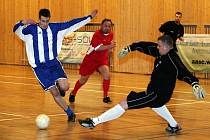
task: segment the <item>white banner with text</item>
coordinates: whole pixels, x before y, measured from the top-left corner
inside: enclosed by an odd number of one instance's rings
[[[62,46],[61,51],[59,55],[59,59],[62,63],[66,63],[79,64],[81,63],[85,56],[87,51],[91,46],[91,40],[94,33],[95,32],[74,32],[64,37],[64,39],[62,43]]]
[[[206,34],[188,34],[184,35],[184,42],[177,42],[178,53],[181,59],[185,65],[191,72],[198,71],[210,71],[210,35]]]

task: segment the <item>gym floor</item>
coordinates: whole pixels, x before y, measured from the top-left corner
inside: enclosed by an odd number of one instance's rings
[[[93,129],[88,129],[80,126],[78,122],[72,123],[68,123],[66,115],[63,110],[58,107],[49,93],[45,93],[35,78],[30,67],[26,66],[0,65],[0,84],[1,94],[0,103],[0,140],[65,140],[69,139],[76,140],[138,140],[146,139],[159,140],[187,140],[185,139],[195,140],[200,139],[205,140],[210,139],[210,124],[209,120],[210,116],[210,99],[208,91],[210,91],[210,80],[200,78],[200,83],[207,93],[205,100],[201,101],[196,100],[192,94],[192,90],[191,86],[181,81],[177,81],[176,87],[172,98],[167,106],[174,117],[184,130],[178,135],[171,135],[166,133],[165,130],[167,122],[161,118],[149,108],[128,111],[121,117],[115,120],[99,125]],[[126,98],[127,94],[132,90],[137,91],[145,90],[150,79],[150,75],[131,74],[123,73],[111,73],[111,77],[110,96],[113,101],[111,104],[105,104],[102,102],[103,96],[101,85],[102,81],[101,77],[98,73],[94,73],[86,84],[79,91],[75,103],[70,105],[72,109],[76,112],[77,119],[96,116],[117,104],[122,99]],[[35,117],[40,114],[47,114],[50,118],[50,124],[47,130],[38,130],[35,124]],[[78,70],[71,70],[67,69],[66,72],[68,74],[70,83],[70,90],[65,97],[64,97],[67,103],[69,94],[79,77]]]

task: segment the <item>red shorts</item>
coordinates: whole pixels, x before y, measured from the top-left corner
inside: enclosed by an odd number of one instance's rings
[[[90,75],[96,70],[98,70],[99,67],[103,65],[108,65],[108,59],[102,60],[94,60],[94,59],[89,57],[85,57],[83,61],[80,66],[80,71],[79,69],[80,75],[81,75],[85,76]]]

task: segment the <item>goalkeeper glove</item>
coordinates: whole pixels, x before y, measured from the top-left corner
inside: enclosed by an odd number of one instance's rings
[[[206,94],[204,89],[197,83],[193,84],[192,85],[192,91],[193,95],[197,98],[195,99],[201,100],[199,99],[204,99],[205,95]]]
[[[128,47],[121,49],[119,53],[118,52],[118,57],[121,58],[125,57],[129,52],[131,52],[130,46],[126,46]]]

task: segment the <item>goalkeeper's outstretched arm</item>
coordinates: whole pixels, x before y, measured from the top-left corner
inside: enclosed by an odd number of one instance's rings
[[[118,54],[119,57],[121,58],[127,55],[129,52],[137,50],[138,51],[144,53],[148,55],[155,56],[153,57],[159,56],[159,52],[157,48],[158,44],[153,42],[148,42],[142,41],[140,42],[134,43],[120,50],[120,52]]]

